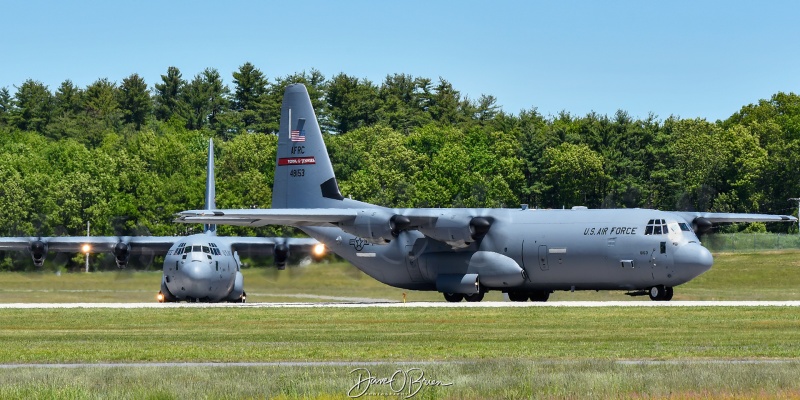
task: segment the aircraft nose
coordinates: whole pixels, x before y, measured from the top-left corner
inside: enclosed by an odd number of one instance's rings
[[[208,296],[208,292],[212,279],[212,273],[211,269],[207,263],[193,262],[183,264],[185,265],[179,270],[183,276],[181,280],[181,285],[185,290],[185,294],[190,297],[201,298]]]
[[[687,276],[687,280],[695,277],[709,270],[713,264],[713,256],[706,248],[696,243],[688,243],[679,247],[674,256],[675,270],[684,272]]]

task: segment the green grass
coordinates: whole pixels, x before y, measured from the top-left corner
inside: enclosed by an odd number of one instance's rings
[[[420,367],[429,378],[455,383],[452,387],[426,388],[417,398],[623,398],[642,397],[707,398],[716,396],[732,398],[800,397],[800,310],[791,307],[607,308],[397,308],[375,309],[263,308],[187,308],[174,309],[0,309],[0,363],[201,362],[349,361],[354,365],[234,367],[229,368],[199,367],[92,367],[62,370],[23,367],[0,372],[0,398],[246,398],[269,397],[298,398],[346,398],[346,392],[356,381],[351,369],[362,365],[377,377],[389,377],[394,371]],[[666,360],[677,364],[623,365],[616,360]],[[779,364],[746,364],[742,360],[788,360]],[[384,361],[383,365],[363,365],[358,363]]]
[[[416,367],[420,368],[426,377],[453,384],[446,387],[427,387],[421,389],[413,399],[542,399],[598,399],[665,398],[688,399],[729,398],[800,398],[797,379],[800,374],[800,363],[768,365],[689,364],[684,366],[664,365],[621,365],[605,361],[558,363],[487,361],[481,362],[440,365],[372,365],[367,368],[374,377],[388,377],[398,370],[403,371]],[[163,368],[159,367],[131,368],[98,367],[61,369],[21,369],[7,370],[0,374],[0,399],[60,398],[176,399],[273,398],[347,399],[347,393],[356,383],[357,373],[351,373],[355,366],[316,366],[304,367]],[[381,386],[372,386],[363,398],[403,398],[403,396],[374,396],[379,393],[392,392]],[[407,389],[401,392],[408,395]]]
[[[795,307],[601,308],[401,308],[368,309],[304,308],[243,308],[99,309],[0,309],[0,343],[0,363],[38,363],[184,361],[393,361],[532,359],[622,359],[795,358],[800,355],[800,309]]]
[[[401,301],[404,292],[408,301],[444,301],[439,293],[402,290],[390,287],[374,280],[347,263],[320,263],[301,267],[291,267],[283,272],[271,268],[252,268],[244,270],[246,291],[250,302],[344,301],[350,298]],[[675,300],[800,300],[800,251],[789,250],[763,253],[715,254],[715,265],[711,270],[692,281],[675,289]],[[161,271],[137,272],[124,270],[119,272],[65,273],[59,276],[51,273],[0,273],[0,303],[35,302],[153,302],[160,285]],[[649,301],[647,297],[631,298],[618,291],[602,292],[556,292],[551,297],[552,301],[586,300],[626,300]],[[485,300],[502,301],[502,293],[490,291]]]

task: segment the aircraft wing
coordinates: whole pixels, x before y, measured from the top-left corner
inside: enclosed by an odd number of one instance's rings
[[[56,237],[0,237],[0,251],[29,250],[33,243],[40,242],[47,245],[48,251],[59,252],[84,252],[84,245],[89,244],[89,253],[113,252],[116,245],[121,242],[130,245],[131,252],[135,253],[147,249],[158,254],[165,254],[179,237],[167,236],[60,236]]]
[[[684,218],[688,223],[694,221],[699,218],[702,218],[712,223],[754,222],[790,222],[797,221],[796,217],[785,215],[755,214],[739,213],[723,213],[701,212],[672,212]]]
[[[268,225],[313,226],[330,226],[334,224],[354,219],[358,214],[358,210],[353,209],[232,209],[230,210],[192,210],[179,213],[175,222],[187,223],[215,224],[241,226],[252,226],[256,227]]]
[[[401,215],[407,219],[409,226],[416,227],[432,226],[440,216],[432,209],[408,209],[396,210],[377,208],[370,208],[358,209],[352,208],[308,209],[237,209],[215,210],[191,210],[178,213],[174,222],[186,223],[212,224],[259,227],[267,225],[310,226],[337,226],[355,221],[357,217],[378,221],[389,221],[392,216]],[[452,209],[454,213],[458,209]]]

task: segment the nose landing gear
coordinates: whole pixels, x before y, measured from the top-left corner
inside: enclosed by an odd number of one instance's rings
[[[656,301],[668,301],[672,299],[673,295],[673,287],[666,287],[662,285],[657,285],[659,286],[654,286],[648,289],[648,293],[651,300]]]

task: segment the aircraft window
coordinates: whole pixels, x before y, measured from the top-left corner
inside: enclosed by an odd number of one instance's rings
[[[192,251],[195,252],[202,252],[202,246],[198,245],[194,245],[192,248]]]
[[[692,231],[691,230],[687,223],[679,223],[679,224],[681,231],[688,232]]]
[[[655,235],[668,234],[669,232],[668,228],[664,219],[652,219],[654,220],[649,220],[647,225],[645,229],[645,235]]]
[[[211,253],[210,248],[206,246],[202,246],[203,252],[206,253],[210,254]]]

